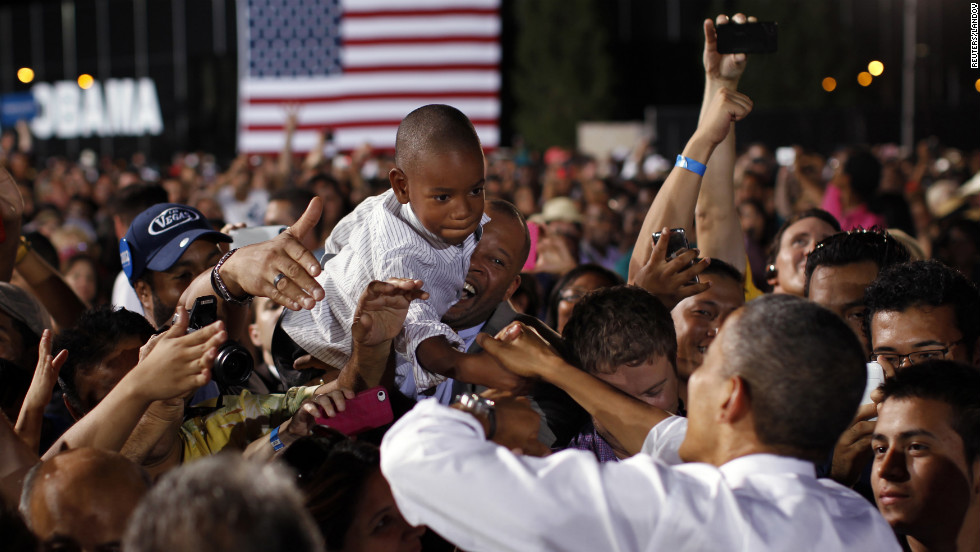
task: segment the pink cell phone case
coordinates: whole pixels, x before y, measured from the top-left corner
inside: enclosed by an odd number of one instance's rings
[[[345,410],[333,418],[321,417],[316,417],[317,424],[333,428],[346,435],[350,436],[391,423],[393,419],[393,413],[387,389],[379,386],[361,392],[345,402]]]

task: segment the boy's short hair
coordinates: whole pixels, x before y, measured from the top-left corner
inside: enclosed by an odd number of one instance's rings
[[[884,230],[875,227],[867,230],[862,229],[834,234],[819,242],[806,259],[804,297],[808,297],[811,278],[814,271],[821,266],[839,266],[868,261],[874,262],[879,270],[894,265],[908,262],[911,257],[907,248],[900,242],[892,237]]]
[[[103,306],[86,311],[80,318],[75,326],[64,330],[56,336],[52,344],[52,356],[56,355],[63,350],[68,350],[68,357],[60,370],[58,382],[69,404],[79,413],[87,413],[88,409],[83,405],[76,383],[76,374],[81,371],[88,370],[108,356],[119,342],[125,338],[134,336],[138,337],[145,343],[154,332],[154,328],[143,316],[125,309],[113,310],[112,306]]]
[[[963,335],[963,345],[971,356],[980,333],[980,293],[975,285],[958,271],[934,260],[899,264],[883,269],[865,292],[865,301],[868,309],[864,325],[866,336],[869,343],[873,343],[871,333],[871,321],[876,313],[882,311],[904,311],[912,307],[926,306],[931,307],[950,306],[954,308],[957,327]]]
[[[910,399],[915,398],[939,401],[949,405],[953,411],[950,425],[963,441],[967,464],[971,464],[980,454],[980,370],[965,364],[947,360],[933,360],[911,365],[897,372],[882,385],[883,401],[890,399]]]
[[[590,374],[610,373],[623,364],[646,361],[656,356],[666,357],[676,369],[677,343],[672,318],[665,306],[653,295],[640,287],[628,285],[620,285],[615,287],[601,288],[584,296],[576,305],[563,331],[563,338],[567,346],[570,363]]]
[[[399,125],[396,136],[395,164],[403,169],[413,164],[419,156],[448,151],[462,151],[482,155],[482,146],[478,135],[471,121],[459,110],[449,105],[431,104],[419,108],[408,114]]]

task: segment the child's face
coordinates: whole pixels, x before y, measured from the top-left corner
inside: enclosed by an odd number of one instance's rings
[[[424,227],[451,245],[461,244],[478,227],[484,211],[484,193],[485,173],[483,155],[454,151],[428,156],[424,159],[418,159],[411,167],[391,169],[389,176],[395,195],[401,203],[410,205]]]

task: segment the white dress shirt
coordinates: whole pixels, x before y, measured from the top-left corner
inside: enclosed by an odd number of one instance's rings
[[[444,336],[454,347],[461,348],[464,342],[440,318],[459,299],[471,257],[488,216],[484,214],[476,232],[459,245],[450,245],[426,229],[417,218],[409,204],[400,204],[391,189],[382,194],[365,199],[354,211],[339,222],[325,242],[325,253],[335,253],[316,280],[323,286],[326,296],[310,311],[302,310],[283,320],[283,328],[294,342],[321,361],[340,369],[351,354],[351,327],[359,298],[369,282],[396,277],[422,280],[430,299],[412,301],[402,331],[395,339],[395,350],[412,363],[417,387],[421,390],[434,386],[446,378],[422,369],[415,357],[416,349],[421,342],[431,337]]]
[[[482,426],[469,414],[440,405],[435,401],[422,401],[389,430],[382,443],[380,464],[401,512],[410,524],[425,524],[461,548],[473,552],[488,550],[623,551],[719,550],[768,551],[899,551],[899,546],[890,527],[871,504],[852,491],[829,480],[815,478],[813,463],[787,457],[765,454],[744,456],[717,468],[707,464],[687,464],[671,467],[642,453],[619,463],[600,464],[589,451],[566,450],[544,458],[521,457],[484,439]]]

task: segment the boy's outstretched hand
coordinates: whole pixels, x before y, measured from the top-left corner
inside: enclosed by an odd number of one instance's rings
[[[371,281],[362,294],[354,318],[352,328],[352,338],[358,343],[365,346],[378,345],[396,337],[400,332],[407,314],[410,303],[417,299],[427,299],[429,294],[422,290],[423,284],[421,280],[398,278],[391,278],[384,282],[378,281]]]

